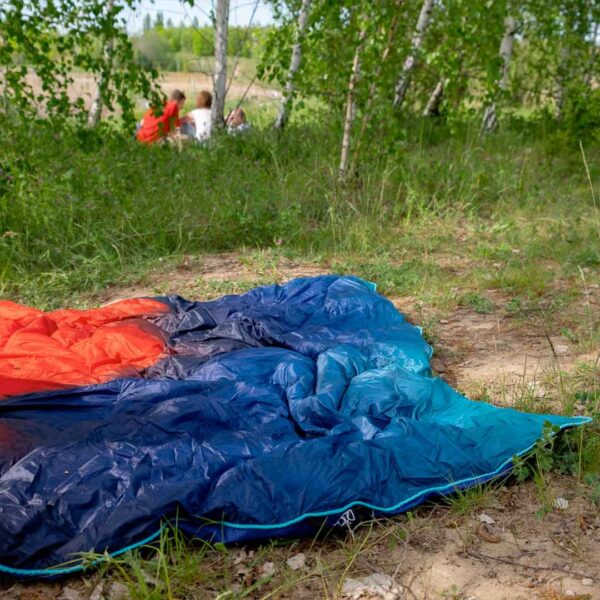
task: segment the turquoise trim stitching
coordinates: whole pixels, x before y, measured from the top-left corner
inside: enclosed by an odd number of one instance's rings
[[[306,513],[296,518],[280,524],[274,525],[248,524],[240,524],[224,521],[220,523],[227,527],[242,529],[247,529],[266,530],[276,528],[284,528],[295,524],[307,518],[330,516],[339,514],[344,512],[355,506],[362,506],[380,512],[392,512],[401,511],[402,507],[412,503],[418,498],[432,494],[455,490],[457,486],[480,480],[488,480],[492,479],[505,471],[512,461],[512,457],[503,462],[496,470],[489,473],[475,476],[454,482],[445,486],[434,488],[429,488],[391,507],[384,508],[361,501],[352,502],[341,508],[327,511],[312,513]],[[574,422],[560,426],[559,431],[564,429],[589,423],[593,420],[591,417],[574,417]],[[524,450],[515,455],[522,456],[532,450],[535,446],[536,441]]]
[[[458,486],[472,482],[490,480],[506,471],[512,461],[512,456],[490,473],[471,477],[440,487],[427,489],[391,507],[386,508],[359,501],[350,503],[342,508],[319,512],[307,513],[283,523],[267,525],[255,524],[242,524],[223,521],[217,524],[227,527],[238,529],[265,530],[282,529],[298,523],[308,518],[326,517],[340,514],[356,506],[363,506],[377,512],[399,512],[403,507],[415,502],[419,498],[433,494],[441,494],[446,491],[453,491]],[[69,574],[84,570],[87,565],[81,565],[60,569],[53,568],[47,569],[17,569],[0,564],[0,573],[24,576],[53,576]],[[162,525],[159,530],[143,540],[109,554],[113,558],[147,544],[160,536],[164,528]],[[576,426],[587,424],[594,420],[590,417],[573,417],[573,422],[559,426],[559,431]],[[522,456],[532,450],[537,440],[532,445],[515,455]],[[92,561],[91,565],[99,564],[103,559]]]
[[[0,564],[0,573],[5,573],[13,575],[26,576],[53,576],[69,574],[84,570],[89,565],[76,565],[71,567],[63,568],[35,569],[24,569],[14,568]],[[165,526],[161,526],[158,531],[154,533],[142,540],[109,554],[110,557],[113,558],[145,545],[153,541],[160,536]],[[91,562],[90,565],[97,565],[105,559],[98,559]]]

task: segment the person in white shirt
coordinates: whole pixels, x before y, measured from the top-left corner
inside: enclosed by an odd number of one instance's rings
[[[211,135],[211,114],[212,96],[209,92],[204,90],[198,93],[196,101],[196,108],[187,115],[194,130],[193,132],[188,131],[184,133],[192,136],[198,141],[205,141],[209,139]]]

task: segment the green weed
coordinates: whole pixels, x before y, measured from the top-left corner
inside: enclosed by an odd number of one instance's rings
[[[494,483],[488,483],[484,484],[478,484],[467,489],[462,489],[457,486],[453,493],[445,497],[444,500],[454,513],[463,516],[470,515],[477,511],[484,509],[492,504],[494,491],[498,485]]]
[[[548,423],[544,427],[541,438],[537,441],[532,451],[527,456],[513,458],[513,472],[519,482],[532,477],[536,487],[539,504],[538,515],[542,516],[553,509],[554,496],[551,489],[550,478],[551,474],[572,475],[585,482],[589,485],[595,485],[594,481],[600,461],[600,433],[597,425],[587,425],[574,430],[564,432],[559,435],[559,428]],[[597,488],[594,487],[592,493],[592,499]]]
[[[46,123],[14,123],[3,118],[0,129],[0,164],[4,174],[0,191],[0,292],[5,296],[47,307],[73,302],[77,294],[94,293],[112,283],[130,280],[161,258],[240,249],[277,250],[292,255],[319,255],[336,269],[378,279],[382,292],[427,295],[426,300],[447,305],[453,298],[448,289],[461,286],[461,265],[470,262],[474,268],[467,269],[473,295],[488,287],[501,287],[524,299],[552,295],[555,278],[576,280],[579,267],[588,270],[586,286],[597,284],[594,269],[600,262],[597,245],[587,243],[597,232],[594,208],[589,201],[590,184],[598,179],[596,155],[591,148],[587,154],[588,175],[572,168],[576,158],[569,154],[548,156],[546,147],[536,141],[535,130],[515,137],[509,130],[490,140],[479,140],[467,122],[450,137],[417,122],[406,134],[406,141],[390,154],[363,156],[353,179],[341,187],[336,177],[339,131],[307,120],[292,124],[283,136],[257,126],[245,137],[218,136],[209,147],[186,145],[180,150],[142,147],[132,139],[68,129],[57,130]],[[255,107],[255,122],[268,109]]]
[[[379,292],[386,295],[419,295],[420,297],[430,289],[439,287],[438,281],[441,276],[441,269],[432,261],[424,261],[417,259],[408,260],[399,264],[390,257],[384,255],[377,260],[367,262],[361,261],[332,261],[333,270],[342,274],[353,274],[377,283]]]
[[[481,314],[489,313],[494,311],[495,307],[492,301],[476,292],[468,292],[459,297],[459,303],[460,305],[469,307]]]

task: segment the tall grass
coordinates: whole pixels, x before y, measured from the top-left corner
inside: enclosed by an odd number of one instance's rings
[[[451,132],[444,127],[418,120],[405,129],[402,139],[388,152],[371,139],[352,178],[342,186],[337,180],[339,133],[336,127],[309,123],[292,127],[280,135],[268,129],[256,129],[245,136],[217,138],[210,146],[186,146],[180,151],[170,147],[146,147],[114,134],[56,128],[44,122],[16,123],[0,117],[0,282],[2,295],[45,305],[58,304],[67,292],[95,289],[146,268],[148,261],[179,254],[230,250],[241,247],[281,247],[287,252],[367,257],[399,254],[416,258],[434,248],[455,243],[467,231],[482,242],[480,252],[508,253],[512,265],[504,276],[514,278],[520,262],[511,249],[526,242],[532,255],[569,260],[570,267],[600,264],[600,247],[587,243],[595,228],[588,183],[577,147],[557,149],[551,137],[536,130],[507,130],[482,141],[469,123]],[[598,178],[598,149],[586,149],[591,182]]]

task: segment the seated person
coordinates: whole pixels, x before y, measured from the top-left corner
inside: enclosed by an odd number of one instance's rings
[[[190,127],[186,130],[182,129],[182,132],[193,137],[198,141],[204,141],[209,139],[211,135],[212,123],[211,109],[212,101],[212,95],[207,91],[200,91],[196,100],[196,108],[186,115]]]
[[[155,109],[151,107],[145,113],[136,136],[139,142],[151,144],[163,140],[173,133],[181,124],[187,118],[179,119],[179,111],[183,108],[186,98],[184,93],[176,89],[171,94],[169,99],[166,103],[160,116],[155,116]]]
[[[238,106],[229,113],[226,120],[227,130],[229,134],[235,134],[240,133],[247,130],[251,127],[247,121],[245,113],[243,109]]]

